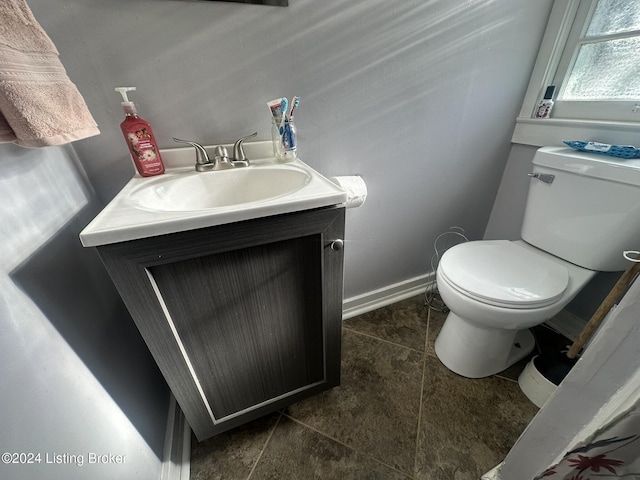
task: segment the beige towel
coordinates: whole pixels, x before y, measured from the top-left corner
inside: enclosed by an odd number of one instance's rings
[[[53,43],[36,20],[25,0],[0,0],[0,143],[11,142],[28,147],[38,147],[62,144],[99,134],[99,130],[80,93],[68,77]]]

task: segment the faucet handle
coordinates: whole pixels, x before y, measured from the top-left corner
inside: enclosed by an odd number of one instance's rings
[[[254,132],[254,133],[241,138],[236,141],[233,147],[233,160],[237,162],[246,162],[247,166],[249,163],[249,161],[245,154],[243,147],[243,142],[248,139],[257,136],[258,132]]]
[[[204,165],[212,163],[205,148],[200,144],[192,141],[180,139],[173,137],[173,141],[179,143],[183,143],[188,144],[194,147],[196,151],[196,165]]]

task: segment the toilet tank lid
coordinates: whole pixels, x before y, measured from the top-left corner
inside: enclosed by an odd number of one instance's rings
[[[570,173],[622,183],[640,186],[640,159],[623,159],[602,154],[578,151],[567,147],[548,146],[538,149],[533,159],[533,164],[547,168],[565,171]]]
[[[440,272],[451,283],[475,299],[489,303],[498,303],[505,306],[511,305],[516,308],[533,308],[545,306],[555,302],[561,297],[568,286],[569,274],[564,266],[520,246],[514,242],[503,240],[473,241],[457,245],[444,252],[439,265]]]

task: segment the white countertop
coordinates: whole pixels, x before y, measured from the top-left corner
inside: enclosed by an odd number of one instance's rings
[[[80,239],[84,247],[91,247],[207,227],[257,218],[341,204],[347,201],[347,192],[299,160],[281,165],[271,156],[271,142],[254,142],[245,144],[246,153],[251,162],[251,166],[242,168],[258,169],[264,166],[280,165],[287,169],[299,169],[307,173],[311,179],[297,191],[280,197],[238,205],[227,206],[191,211],[151,211],[137,207],[130,197],[130,193],[160,176],[148,177],[134,176],[105,208],[98,214],[80,234]],[[166,172],[162,177],[177,177],[193,174],[195,162],[195,150],[191,147],[161,150]],[[202,172],[197,175],[215,175],[220,172]],[[214,147],[206,147],[209,152]]]

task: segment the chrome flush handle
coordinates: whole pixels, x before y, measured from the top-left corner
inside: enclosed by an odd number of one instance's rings
[[[556,176],[551,174],[535,173],[529,173],[528,176],[532,178],[535,178],[544,182],[548,184],[552,183],[555,177]]]

